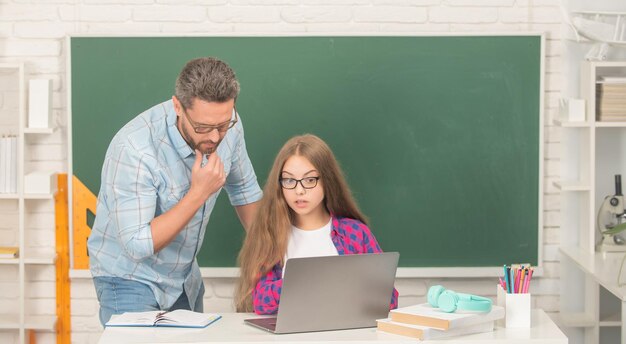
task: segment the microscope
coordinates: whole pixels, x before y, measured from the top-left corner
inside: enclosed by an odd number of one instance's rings
[[[597,227],[602,236],[598,249],[600,251],[608,252],[619,251],[626,251],[626,234],[624,231],[626,228],[626,217],[624,205],[624,198],[622,194],[621,183],[621,175],[615,175],[615,195],[610,195],[605,197],[599,209],[597,216]]]

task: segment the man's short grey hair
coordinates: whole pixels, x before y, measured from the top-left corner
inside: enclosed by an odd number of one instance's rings
[[[191,60],[184,67],[177,78],[175,88],[175,94],[178,99],[185,108],[191,108],[194,97],[209,102],[225,102],[231,99],[236,99],[240,90],[240,86],[233,69],[226,63],[214,57],[204,57]]]

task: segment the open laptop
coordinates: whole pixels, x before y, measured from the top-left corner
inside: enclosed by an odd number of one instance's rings
[[[245,319],[245,323],[277,334],[359,328],[376,326],[376,319],[387,318],[394,286],[395,275],[399,257],[399,252],[386,252],[388,253],[346,255],[288,259],[285,267],[279,309],[276,317],[251,319]]]

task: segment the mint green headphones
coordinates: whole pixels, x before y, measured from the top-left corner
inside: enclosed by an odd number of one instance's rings
[[[483,312],[490,312],[492,305],[492,301],[488,298],[469,294],[457,293],[451,290],[446,290],[442,285],[436,285],[429,288],[427,295],[428,303],[432,306],[440,309],[445,312],[454,312],[458,309],[465,310]]]

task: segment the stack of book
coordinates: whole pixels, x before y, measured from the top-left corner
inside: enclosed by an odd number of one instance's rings
[[[400,308],[390,311],[389,318],[377,320],[377,329],[381,331],[411,337],[422,340],[445,338],[463,335],[493,331],[495,321],[504,317],[505,313],[503,307],[497,306],[493,306],[491,311],[487,313],[481,312],[474,312],[458,310],[452,313],[446,313],[437,308],[432,307],[427,303]]]
[[[0,259],[10,259],[17,258],[19,255],[19,249],[18,247],[10,246],[0,246]]]
[[[626,121],[626,77],[601,77],[596,88],[596,115],[598,121]]]

